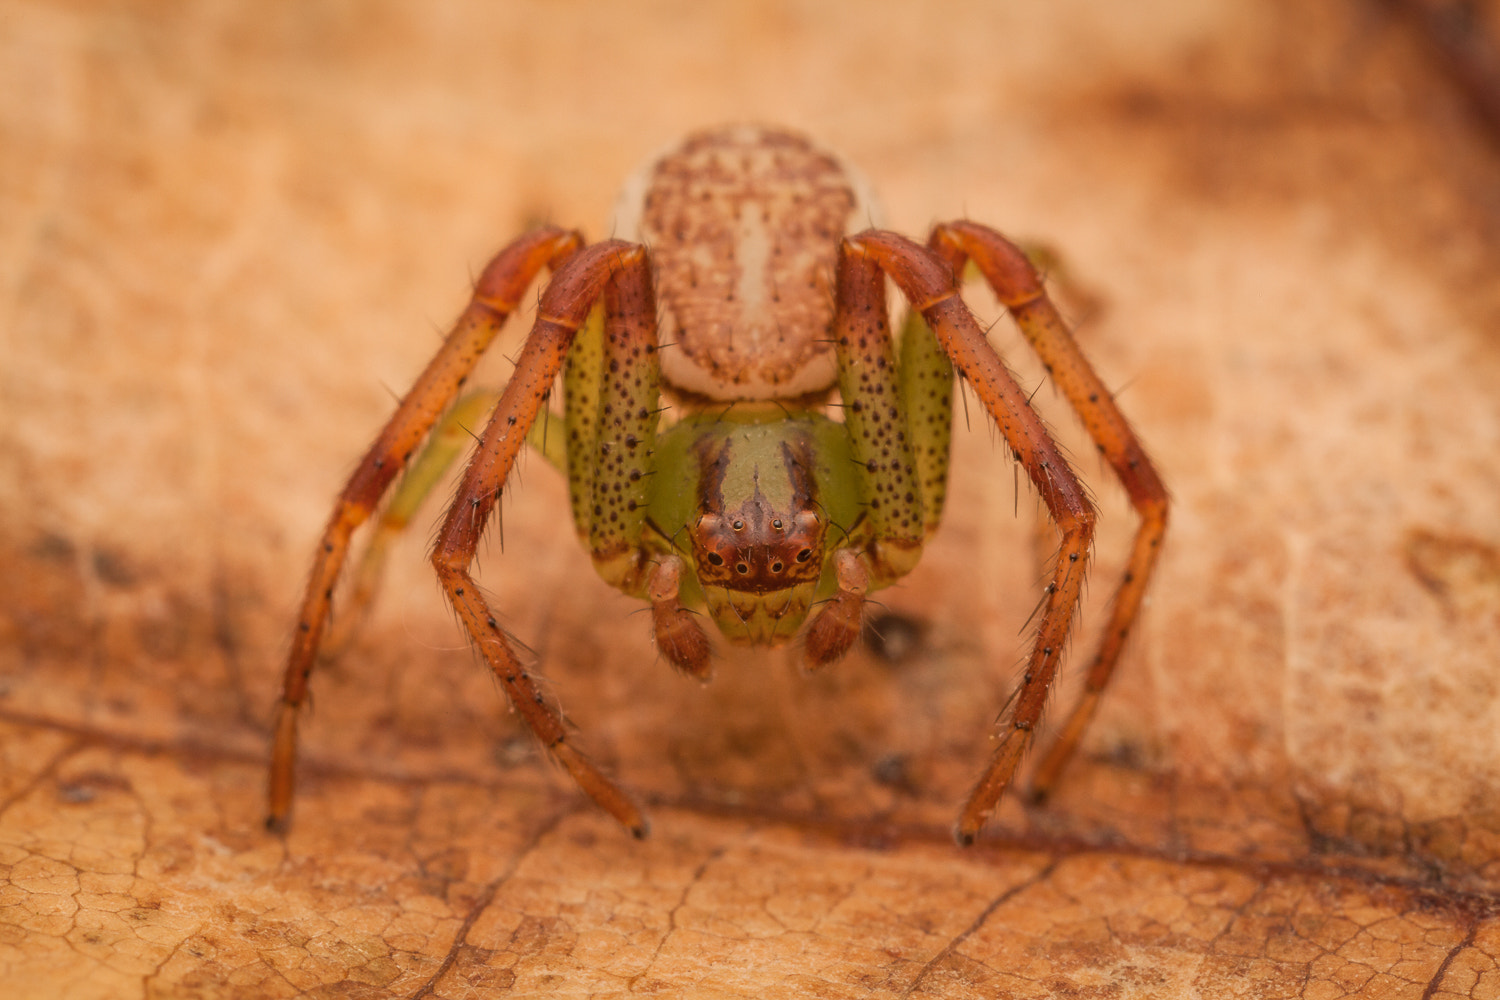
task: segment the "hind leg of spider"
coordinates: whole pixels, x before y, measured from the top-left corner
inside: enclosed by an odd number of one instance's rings
[[[1066,719],[1055,742],[1044,755],[1033,779],[1032,798],[1044,800],[1075,752],[1117,664],[1128,635],[1137,618],[1165,535],[1168,513],[1168,494],[1143,446],[1071,334],[1033,266],[1022,251],[996,231],[969,221],[941,224],[934,229],[929,246],[948,261],[955,274],[962,274],[965,261],[971,259],[1013,317],[1049,374],[1082,421],[1099,452],[1119,479],[1140,519],[1123,577],[1112,598],[1107,623],[1089,669],[1082,697]]]
[[[1096,517],[1092,503],[1046,429],[958,293],[952,269],[937,254],[897,234],[872,230],[844,239],[839,266],[853,275],[879,274],[855,261],[863,258],[890,277],[923,318],[942,349],[974,391],[1032,481],[1060,533],[1059,554],[1047,590],[1037,634],[1020,687],[1013,698],[992,757],[960,815],[954,834],[960,844],[971,844],[1013,778],[1018,765],[1031,742],[1069,636],[1086,574]]]
[[[343,605],[338,616],[332,617],[318,655],[321,661],[335,661],[344,654],[370,616],[378,596],[391,546],[404,534],[432,491],[440,485],[457,459],[475,440],[475,429],[481,426],[500,395],[497,391],[481,389],[464,395],[451,407],[431,432],[423,449],[413,461],[376,518],[362,552],[352,568],[345,594],[336,595]]]

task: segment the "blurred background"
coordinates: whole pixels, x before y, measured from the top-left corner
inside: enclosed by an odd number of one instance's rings
[[[602,238],[619,179],[686,131],[726,121],[771,122],[809,133],[858,164],[883,198],[888,225],[920,239],[935,221],[971,217],[1047,251],[1052,286],[1175,497],[1167,551],[1144,618],[1076,767],[1047,810],[1007,801],[994,823],[998,844],[1124,846],[1147,855],[1347,867],[1489,899],[1500,884],[1500,324],[1500,144],[1495,3],[1396,2],[880,3],[44,3],[0,1],[0,576],[0,837],[13,865],[44,857],[111,871],[170,842],[179,902],[230,866],[249,893],[275,887],[311,915],[349,906],[370,857],[404,878],[467,836],[504,859],[577,794],[542,762],[465,646],[423,559],[436,504],[398,550],[377,612],[346,655],[314,677],[298,824],[285,847],[258,832],[265,739],[296,600],[332,496],[465,301],[471,278],[495,249],[529,226],[550,221]],[[654,655],[644,615],[594,578],[564,516],[564,484],[541,461],[527,462],[480,567],[508,627],[529,644],[585,746],[657,808],[657,830],[686,860],[709,857],[704,824],[827,830],[840,842],[938,844],[988,754],[989,726],[1012,688],[1042,576],[1037,505],[972,402],[959,412],[951,511],[916,575],[880,597],[915,645],[897,655],[878,643],[822,676],[803,678],[787,654],[723,654],[712,686],[685,683]],[[1090,645],[1135,523],[1123,496],[986,292],[969,299],[1078,462],[1107,515],[1079,649]],[[18,921],[15,968],[48,975],[52,924]],[[607,824],[575,816],[623,870],[638,862]],[[163,982],[217,981],[212,958],[179,958]],[[69,974],[114,983],[120,940],[105,935],[97,965]],[[318,865],[350,865],[349,881],[300,896]],[[524,321],[487,361],[486,379],[503,382]],[[379,982],[393,990],[432,972],[414,958]],[[442,955],[453,939],[436,932],[411,955]],[[332,958],[299,989],[348,975]],[[471,855],[453,878],[488,885]],[[458,788],[444,806],[421,789]]]

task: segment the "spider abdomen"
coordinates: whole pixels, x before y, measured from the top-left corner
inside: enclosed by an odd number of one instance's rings
[[[690,396],[714,400],[789,398],[822,392],[834,384],[836,364],[827,336],[833,316],[833,281],[839,241],[851,227],[868,225],[873,210],[867,188],[841,159],[793,133],[753,126],[733,126],[695,134],[645,167],[624,187],[615,224],[616,235],[646,243],[653,254],[661,316],[662,378],[667,387]]]

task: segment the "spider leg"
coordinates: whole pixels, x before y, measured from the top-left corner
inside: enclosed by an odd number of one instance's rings
[[[369,616],[379,592],[390,547],[406,531],[432,492],[441,484],[457,459],[478,439],[477,428],[481,428],[500,396],[499,390],[483,388],[466,393],[453,404],[430,433],[427,442],[387,500],[353,571],[342,615],[333,618],[319,652],[321,660],[334,660],[343,654]],[[566,477],[568,471],[565,430],[560,421],[541,420],[532,424],[527,442],[542,458]],[[590,322],[577,336],[568,356],[570,366],[596,317],[591,315]]]
[[[602,293],[606,302],[605,336],[635,343],[644,334],[654,343],[655,318],[648,258],[643,246],[608,240],[581,251],[560,268],[542,296],[537,319],[439,531],[431,559],[444,590],[469,635],[507,693],[512,704],[539,739],[589,796],[639,838],[647,833],[646,819],[636,804],[572,745],[560,712],[546,700],[519,661],[504,630],[499,625],[469,571],[489,517],[575,336]]]
[[[1113,598],[1107,624],[1089,670],[1082,697],[1068,717],[1056,741],[1044,757],[1033,780],[1033,798],[1044,799],[1075,750],[1113,672],[1131,627],[1135,624],[1165,533],[1168,514],[1168,493],[1134,432],[1077,344],[1045,290],[1036,271],[1021,250],[990,228],[963,221],[936,226],[928,245],[948,261],[955,274],[962,274],[965,260],[971,258],[1012,316],[1127,492],[1140,522],[1122,580]]]
[[[297,740],[297,713],[307,696],[308,683],[330,615],[334,590],[354,531],[370,517],[386,491],[449,404],[532,280],[545,267],[557,268],[583,245],[579,235],[550,227],[527,234],[500,251],[482,271],[471,300],[427,368],[420,375],[354,471],[340,495],[319,544],[285,666],[282,695],[276,719],[269,776],[267,828],[275,830],[285,829],[292,801]]]
[[[884,278],[877,263],[863,256],[843,254],[838,265],[833,335],[845,424],[857,464],[872,538],[861,552],[839,547],[834,554],[837,589],[810,623],[802,643],[808,668],[815,669],[841,657],[859,636],[867,590],[889,584],[907,573],[919,560],[925,533],[918,475],[901,407],[902,390],[887,318]]]
[[[919,312],[913,309],[906,318],[901,339],[899,368],[902,410],[905,416],[922,506],[924,533],[929,536],[939,525],[945,505],[953,423],[954,372],[952,364]]]
[[[974,789],[958,821],[954,836],[962,845],[971,843],[1012,779],[1040,717],[1074,619],[1090,553],[1096,515],[1090,500],[1021,390],[959,296],[952,270],[940,256],[897,234],[871,230],[843,240],[839,267],[855,270],[849,262],[859,258],[870,261],[891,278],[926,321],[943,350],[972,387],[1030,477],[1061,533],[1061,544],[1034,645],[1017,695],[990,763]],[[879,274],[859,267],[859,274]]]
[[[565,404],[563,424],[570,499],[575,529],[581,541],[587,546],[590,540],[601,408],[601,389],[605,364],[602,310],[596,306],[588,321],[575,337],[565,362],[563,379]]]
[[[840,548],[834,554],[837,589],[810,624],[804,640],[808,669],[815,669],[841,657],[859,636],[863,623],[863,611],[870,585],[871,575],[868,556],[848,548]]]
[[[696,615],[681,604],[680,585],[686,567],[680,556],[655,552],[645,543],[648,485],[653,474],[657,428],[660,416],[660,377],[654,296],[651,284],[623,274],[605,287],[603,309],[596,308],[568,351],[564,369],[566,461],[575,526],[602,578],[616,588],[650,602],[656,647],[674,667],[702,681],[712,674],[710,644]]]
[[[591,453],[584,456],[580,464],[587,465],[590,484],[588,547],[596,570],[611,586],[638,597],[647,597],[645,553],[641,543],[648,505],[647,488],[653,466],[660,394],[660,370],[657,358],[655,297],[650,272],[643,262],[617,275],[605,289],[602,357],[593,369],[598,373],[597,412]]]
[[[431,432],[423,450],[411,464],[382,509],[352,573],[342,614],[332,619],[319,652],[322,660],[336,660],[347,648],[369,615],[379,591],[390,547],[406,530],[432,491],[440,484],[455,461],[474,441],[474,429],[481,425],[499,397],[495,390],[481,389],[467,394],[456,401]]]
[[[674,553],[658,557],[648,577],[648,592],[653,620],[653,629],[659,651],[676,668],[697,679],[707,681],[712,673],[708,640],[694,613],[682,605],[679,593],[680,580],[685,569],[684,561]]]

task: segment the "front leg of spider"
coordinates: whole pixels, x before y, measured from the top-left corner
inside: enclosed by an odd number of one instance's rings
[[[469,635],[516,709],[544,746],[594,801],[636,836],[645,837],[649,826],[638,805],[575,747],[558,710],[546,700],[515,654],[511,639],[498,623],[470,573],[483,531],[528,433],[561,369],[570,344],[601,294],[606,301],[605,338],[638,345],[654,339],[654,310],[649,264],[644,247],[619,241],[605,241],[579,252],[558,272],[541,297],[537,319],[443,522],[431,558],[443,589]],[[636,561],[634,554],[609,551],[608,556],[623,564]],[[602,554],[596,545],[596,562]]]
[[[971,794],[956,826],[955,837],[962,845],[971,843],[1010,783],[1032,737],[1054,679],[1075,616],[1090,555],[1096,516],[1091,501],[1014,379],[961,299],[950,267],[939,256],[898,234],[873,230],[845,239],[841,247],[839,280],[870,286],[881,283],[881,273],[891,278],[929,326],[939,345],[988,411],[1018,461],[1022,464],[1061,533],[1059,552],[1048,588],[1036,639],[1018,690],[990,763]]]
[[[877,263],[864,255],[841,255],[837,271],[833,333],[844,419],[865,502],[864,516],[874,537],[861,551],[841,547],[834,555],[836,590],[812,621],[803,643],[809,668],[818,668],[841,657],[859,636],[866,592],[892,583],[914,568],[920,557],[927,524],[903,399],[902,372],[898,367],[888,323],[884,277]]]
[[[293,797],[297,746],[297,720],[331,613],[335,585],[347,555],[353,532],[371,516],[387,491],[453,399],[534,278],[547,266],[557,270],[583,243],[577,234],[549,227],[522,236],[498,253],[481,273],[470,302],[428,367],[422,372],[346,483],[320,540],[283,672],[283,692],[277,709],[268,782],[266,827],[284,831],[288,822]]]

